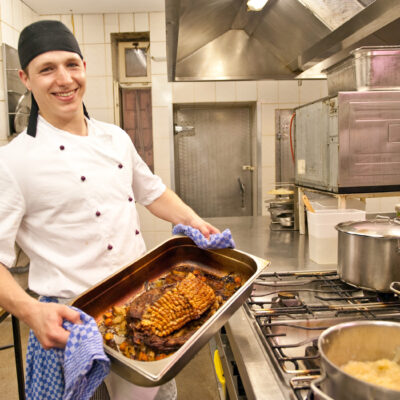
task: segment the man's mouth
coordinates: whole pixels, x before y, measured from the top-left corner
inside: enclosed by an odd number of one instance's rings
[[[58,92],[54,93],[55,96],[62,97],[68,97],[73,95],[77,90],[78,89],[76,89],[66,92]]]

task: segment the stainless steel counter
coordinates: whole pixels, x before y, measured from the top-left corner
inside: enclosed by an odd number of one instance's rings
[[[269,271],[294,271],[336,269],[335,264],[319,265],[308,258],[308,236],[300,235],[298,231],[271,231],[269,227],[270,221],[269,217],[247,217],[211,218],[206,220],[222,230],[229,228],[232,233],[237,249],[247,252],[270,261]],[[230,345],[235,358],[246,393],[247,399],[268,400],[287,400],[291,396],[277,383],[279,379],[256,331],[252,320],[242,306],[229,320],[225,326]]]

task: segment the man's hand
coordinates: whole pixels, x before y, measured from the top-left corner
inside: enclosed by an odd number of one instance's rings
[[[212,234],[217,234],[221,232],[216,228],[201,218],[197,216],[191,220],[189,224],[192,228],[198,229],[204,236],[208,240],[210,236]]]
[[[26,318],[26,321],[33,331],[36,337],[44,349],[49,349],[54,347],[59,348],[64,348],[67,342],[70,333],[62,327],[63,320],[65,319],[75,324],[81,323],[80,314],[76,311],[65,305],[54,303],[42,303],[37,301],[35,305],[31,310],[30,318]]]

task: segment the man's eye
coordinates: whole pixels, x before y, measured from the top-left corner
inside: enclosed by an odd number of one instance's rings
[[[49,72],[53,69],[50,67],[46,67],[42,69],[41,68],[40,73],[44,73]]]

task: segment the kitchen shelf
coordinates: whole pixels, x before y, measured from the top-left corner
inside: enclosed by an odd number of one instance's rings
[[[298,214],[299,234],[306,234],[305,223],[305,205],[303,200],[303,196],[305,192],[309,192],[321,194],[337,198],[337,209],[346,209],[346,204],[347,200],[352,199],[358,199],[365,203],[367,198],[395,197],[400,197],[400,191],[392,192],[383,192],[361,193],[349,193],[343,194],[330,192],[322,190],[310,188],[302,186],[296,185],[298,193]]]

